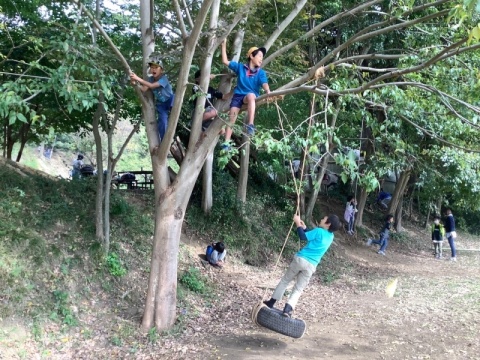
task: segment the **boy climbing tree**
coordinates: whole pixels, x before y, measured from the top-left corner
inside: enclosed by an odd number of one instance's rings
[[[259,92],[261,87],[268,95],[270,92],[266,72],[261,67],[263,58],[266,53],[266,49],[262,47],[261,48],[253,47],[248,50],[247,54],[248,64],[243,64],[228,60],[226,48],[226,39],[222,44],[222,62],[237,74],[237,82],[230,105],[229,117],[231,126],[234,124],[242,106],[246,103],[248,114],[248,123],[246,127],[246,131],[249,136],[253,136],[255,131],[254,121],[255,111],[255,103],[256,97],[260,96]],[[232,129],[229,125],[226,130],[225,141],[221,149],[226,151],[230,150],[230,141],[232,133]]]
[[[163,62],[158,55],[152,55],[148,63],[149,69],[151,74],[148,78],[148,80],[144,80],[131,71],[130,75],[131,81],[135,84],[140,83],[142,92],[146,92],[148,89],[152,91],[155,99],[156,109],[158,117],[157,122],[160,141],[164,138],[168,123],[168,116],[173,103],[174,96],[172,88],[166,75],[164,72]]]

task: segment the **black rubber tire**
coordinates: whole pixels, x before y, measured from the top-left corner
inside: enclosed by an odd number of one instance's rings
[[[306,324],[303,320],[299,319],[292,318],[284,316],[282,311],[275,308],[271,309],[266,306],[262,306],[258,311],[256,319],[256,323],[259,325],[276,332],[293,338],[301,338],[304,334],[306,330]]]

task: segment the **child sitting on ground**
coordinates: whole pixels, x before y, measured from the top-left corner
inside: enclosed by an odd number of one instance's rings
[[[207,247],[206,256],[208,262],[213,266],[223,267],[225,261],[226,251],[225,246],[223,242],[216,242],[218,243],[213,243]]]
[[[433,223],[431,228],[432,234],[432,241],[434,246],[435,254],[435,258],[437,259],[441,259],[442,257],[442,244],[444,239],[445,233],[445,229],[443,225],[440,221],[440,216],[435,216],[434,219],[434,223]]]
[[[307,241],[306,246],[296,253],[293,260],[277,286],[270,300],[264,302],[269,308],[273,308],[274,304],[283,297],[285,291],[289,283],[295,279],[293,290],[283,310],[283,316],[290,317],[303,291],[308,284],[311,277],[315,271],[323,256],[329,248],[333,241],[334,237],[334,232],[340,228],[340,221],[337,215],[333,215],[326,216],[321,220],[318,228],[308,231],[304,223],[297,214],[293,219],[297,227],[297,233],[301,240]]]

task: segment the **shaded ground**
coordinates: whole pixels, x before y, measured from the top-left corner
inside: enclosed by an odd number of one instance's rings
[[[78,326],[67,327],[55,321],[42,323],[41,328],[22,318],[0,319],[0,359],[254,359],[461,359],[480,359],[478,336],[480,329],[480,252],[459,251],[458,263],[434,260],[426,240],[425,251],[416,253],[403,246],[393,243],[385,258],[376,254],[375,249],[364,245],[363,241],[338,235],[329,262],[343,265],[334,274],[342,274],[336,279],[318,270],[299,302],[295,315],[305,320],[308,326],[307,332],[302,339],[295,340],[256,326],[250,319],[251,308],[262,296],[269,297],[288,263],[282,263],[274,270],[274,260],[267,269],[254,268],[241,263],[233,251],[228,255],[226,268],[217,269],[203,263],[199,255],[203,252],[206,240],[195,236],[183,235],[180,258],[181,270],[196,266],[203,275],[215,282],[217,297],[184,292],[178,306],[179,321],[175,329],[161,336],[154,332],[144,335],[139,334],[138,327],[142,313],[148,264],[134,264],[116,293],[105,286],[96,288],[85,275],[90,269],[70,275],[77,280],[78,299],[71,309],[79,318]],[[385,286],[392,278],[399,278],[396,295],[390,299],[385,296]],[[478,239],[465,240],[460,235],[458,249],[480,249]],[[52,276],[60,276],[57,264],[52,264]],[[32,306],[41,299],[31,298]]]

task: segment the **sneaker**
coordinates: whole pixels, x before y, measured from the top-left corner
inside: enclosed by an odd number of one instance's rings
[[[248,136],[253,136],[255,132],[255,126],[252,124],[247,124],[246,127],[246,131]]]
[[[271,298],[271,299],[267,301],[263,301],[264,304],[271,309],[273,308],[276,301],[275,299]]]
[[[456,257],[452,257],[451,256],[450,261],[456,262],[457,258],[456,260]]]
[[[224,142],[221,146],[221,151],[227,152],[231,150],[231,146],[229,142]]]
[[[283,312],[283,316],[288,317],[292,318],[291,317],[293,312],[293,308],[287,303],[284,308]]]
[[[370,237],[367,241],[366,245],[369,246],[373,245],[372,244],[372,240],[373,241]]]
[[[378,251],[378,254],[385,256],[386,255],[384,251]]]

